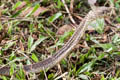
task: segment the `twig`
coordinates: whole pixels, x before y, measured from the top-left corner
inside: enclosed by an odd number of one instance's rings
[[[71,15],[69,10],[64,0],[62,0],[63,3],[68,14],[70,19],[72,22],[72,23],[76,25],[76,23],[72,17],[72,15]]]
[[[73,17],[74,16],[80,20],[81,21],[84,19],[78,15],[79,14],[73,13]]]
[[[73,12],[73,6],[74,0],[71,0],[70,5],[70,10],[72,14]]]
[[[44,68],[43,69],[45,77],[45,80],[48,80],[47,75]]]
[[[67,72],[64,73],[56,78],[54,79],[57,80],[58,80],[63,77],[67,75],[69,73]]]
[[[58,29],[58,28],[54,23],[47,20],[54,28]]]
[[[2,16],[1,15],[0,20],[4,21],[5,20],[9,21],[7,20],[14,20],[27,21],[34,21],[34,18],[27,18],[19,17],[13,18],[6,16]],[[43,17],[37,17],[40,18],[45,18]]]

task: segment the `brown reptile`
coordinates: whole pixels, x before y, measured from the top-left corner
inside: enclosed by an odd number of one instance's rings
[[[95,12],[91,10],[85,17],[77,28],[72,36],[65,45],[52,56],[44,60],[37,63],[32,64],[28,65],[24,65],[23,68],[24,72],[29,73],[29,72],[33,72],[36,73],[41,71],[39,70],[43,70],[47,68],[51,68],[52,67],[58,63],[69,54],[71,50],[72,50],[82,37],[84,35],[85,31],[87,28],[87,27],[92,20],[94,19],[94,20],[98,17],[104,17],[105,14],[110,12],[110,9],[112,8],[104,7],[97,7],[95,11],[97,12],[93,13]],[[10,74],[10,67],[8,66],[4,66],[6,67],[1,67],[0,70],[0,75],[4,75],[9,76]]]

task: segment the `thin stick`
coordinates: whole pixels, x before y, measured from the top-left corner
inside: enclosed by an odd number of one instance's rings
[[[43,69],[45,75],[45,79],[48,80],[47,75],[44,68]]]
[[[64,0],[62,0],[63,3],[68,14],[70,19],[72,22],[72,23],[76,25],[76,23],[72,17],[72,16]]]
[[[74,0],[71,0],[70,5],[70,10],[72,14],[73,12],[73,6]]]

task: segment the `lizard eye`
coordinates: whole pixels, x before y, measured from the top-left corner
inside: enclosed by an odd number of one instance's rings
[[[103,15],[108,13],[110,11],[105,10],[101,12]]]
[[[105,14],[106,12],[107,11],[103,11],[102,14]]]
[[[103,13],[101,14],[106,14],[107,12],[107,10],[105,10],[101,12]]]

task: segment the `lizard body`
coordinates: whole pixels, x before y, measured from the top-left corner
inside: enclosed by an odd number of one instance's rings
[[[35,72],[36,73],[41,71],[39,70],[43,70],[47,68],[51,68],[52,67],[58,63],[69,54],[71,50],[72,50],[82,37],[84,35],[85,31],[87,28],[87,27],[92,20],[93,18],[95,21],[96,17],[96,14],[97,12],[97,17],[103,17],[104,13],[107,13],[105,12],[109,13],[107,11],[109,11],[109,8],[107,7],[98,7],[97,9],[96,7],[96,12],[95,14],[94,11],[91,10],[85,17],[75,31],[72,36],[65,45],[52,56],[44,60],[37,63],[32,64],[28,65],[24,65],[23,68],[23,70],[27,73],[31,72]],[[4,66],[6,67],[1,67],[0,70],[0,75],[5,75],[9,76],[10,74],[10,67],[8,66]]]

